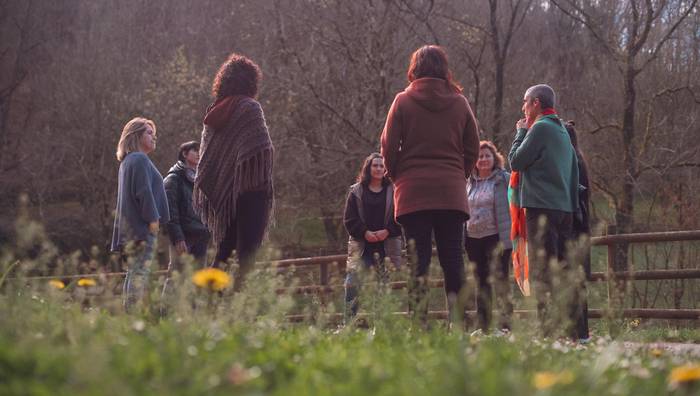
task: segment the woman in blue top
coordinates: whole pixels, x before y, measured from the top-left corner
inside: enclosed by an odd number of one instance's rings
[[[512,245],[510,238],[511,223],[507,191],[510,175],[504,168],[504,159],[491,141],[481,141],[477,163],[467,183],[467,192],[470,216],[466,224],[465,248],[470,260],[475,263],[475,275],[478,285],[476,304],[477,308],[478,326],[484,331],[488,331],[492,314],[492,289],[495,288],[498,309],[500,313],[498,327],[503,330],[510,330],[510,319],[513,309],[508,278]]]
[[[118,190],[111,250],[120,253],[128,268],[124,286],[124,306],[127,311],[146,296],[151,262],[153,258],[160,223],[169,222],[169,209],[161,175],[147,155],[156,149],[156,127],[153,121],[139,117],[130,120],[124,127],[117,148],[116,157],[120,164],[118,179]]]

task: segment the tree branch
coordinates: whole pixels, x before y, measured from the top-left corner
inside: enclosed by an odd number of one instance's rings
[[[575,11],[577,13],[583,16],[583,18],[575,14],[561,5],[561,0],[549,0],[553,4],[566,15],[575,21],[580,23],[589,30],[594,37],[616,60],[620,61],[620,55],[616,47],[607,40],[603,38],[601,34],[597,31],[595,22],[590,21],[591,17],[583,11],[583,9],[570,1],[567,1]]]
[[[409,13],[413,15],[417,20],[424,24],[430,33],[432,37],[435,44],[440,45],[440,41],[432,25],[429,20],[434,8],[434,0],[429,0],[428,8],[424,15],[422,15],[410,4],[408,0],[397,0],[397,3],[402,3],[407,8]],[[401,11],[403,11],[399,4],[397,8]]]
[[[614,123],[602,124],[598,118],[597,118],[593,112],[587,109],[583,112],[593,120],[597,127],[594,129],[585,132],[593,135],[605,129],[610,129],[608,128],[615,129],[621,132],[622,128],[618,123]]]
[[[473,24],[469,22],[464,19],[448,14],[439,13],[435,13],[435,15],[441,18],[454,22],[458,23],[462,25],[479,31],[485,34],[491,34],[482,26]]]
[[[667,88],[660,91],[655,94],[652,98],[652,101],[660,97],[668,95],[670,96],[679,92],[685,91],[689,93],[693,99],[696,104],[700,104],[700,98],[698,98],[693,90],[689,85],[673,88]]]
[[[651,56],[647,59],[639,69],[640,71],[647,67],[652,61],[656,59],[660,50],[663,46],[670,38],[675,31],[685,19],[695,8],[697,4],[697,0],[693,0],[689,7],[682,14],[673,25],[663,36],[658,42],[653,51]]]

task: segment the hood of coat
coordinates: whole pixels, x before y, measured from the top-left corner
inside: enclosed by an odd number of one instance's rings
[[[405,93],[412,99],[422,107],[432,112],[440,112],[452,106],[459,101],[464,101],[463,96],[452,88],[446,80],[435,78],[421,78],[415,80],[406,88]]]
[[[194,182],[196,171],[193,169],[189,168],[185,165],[183,161],[177,161],[170,169],[167,174],[174,174],[180,177],[184,177],[191,182]]]

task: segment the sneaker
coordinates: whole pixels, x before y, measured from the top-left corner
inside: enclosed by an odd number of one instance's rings
[[[493,336],[498,337],[506,337],[510,335],[510,330],[509,330],[505,328],[501,329],[495,329],[493,332]]]
[[[483,331],[480,329],[478,329],[474,331],[469,335],[472,337],[480,337],[484,335]]]

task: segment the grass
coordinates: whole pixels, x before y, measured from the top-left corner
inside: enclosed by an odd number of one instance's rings
[[[440,327],[428,331],[418,330],[402,319],[376,323],[371,330],[348,328],[339,331],[311,325],[294,326],[276,321],[264,313],[255,321],[223,314],[213,315],[198,312],[189,317],[176,314],[162,320],[147,316],[116,314],[100,308],[85,308],[48,289],[46,294],[32,293],[14,297],[5,296],[0,309],[3,319],[0,337],[0,394],[69,394],[73,395],[146,394],[236,394],[395,395],[446,394],[489,395],[585,394],[658,395],[670,392],[668,377],[671,369],[692,362],[689,357],[664,355],[656,356],[647,350],[629,351],[605,338],[598,338],[593,344],[583,347],[556,341],[533,338],[532,334],[522,333],[509,337],[473,337],[460,331],[448,332]],[[535,383],[535,378],[549,373],[564,375],[550,387]]]
[[[0,250],[0,276],[15,268],[0,284],[0,395],[124,395],[157,394],[180,395],[200,394],[283,395],[414,395],[433,394],[500,395],[653,395],[668,394],[689,395],[700,390],[700,378],[679,382],[672,380],[678,367],[699,367],[698,357],[641,349],[625,349],[618,341],[698,341],[698,328],[677,329],[662,322],[627,321],[616,342],[605,335],[606,322],[593,320],[595,337],[586,345],[538,337],[534,317],[515,320],[513,334],[506,337],[475,335],[456,329],[448,331],[442,322],[432,322],[430,330],[391,313],[405,308],[405,294],[387,293],[372,282],[364,283],[362,308],[371,312],[369,328],[331,326],[328,317],[342,307],[338,298],[325,306],[316,298],[274,293],[277,288],[300,283],[298,274],[278,274],[270,268],[252,273],[242,293],[211,293],[192,285],[190,271],[175,278],[176,292],[160,302],[159,279],[154,279],[150,305],[130,315],[122,311],[120,296],[113,294],[120,281],[110,278],[96,278],[97,285],[80,287],[76,281],[59,290],[44,282],[28,282],[25,275],[32,272],[73,273],[81,264],[78,256],[62,256],[46,238],[41,226],[19,219],[16,243]],[[286,321],[287,313],[305,313],[310,319],[298,325]],[[167,303],[168,315],[160,316],[161,303]]]

